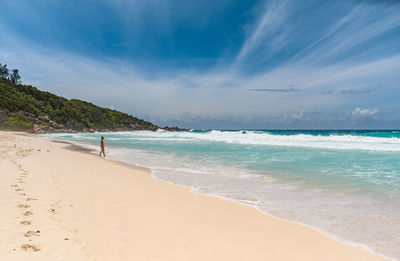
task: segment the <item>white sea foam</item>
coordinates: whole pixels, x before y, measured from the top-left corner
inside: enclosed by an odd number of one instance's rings
[[[267,146],[307,147],[310,148],[347,150],[363,150],[400,152],[400,138],[393,137],[389,138],[347,135],[336,135],[322,136],[302,134],[292,135],[280,135],[259,131],[222,131],[215,130],[207,132],[173,132],[161,131],[153,132],[149,131],[121,132],[115,139],[127,138],[147,140],[160,140],[202,142],[200,141],[217,142],[222,142],[232,144]]]

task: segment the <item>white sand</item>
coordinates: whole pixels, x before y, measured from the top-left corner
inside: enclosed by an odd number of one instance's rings
[[[364,249],[336,241],[315,230],[296,224],[284,221],[262,214],[255,209],[219,199],[191,193],[189,189],[172,185],[153,179],[150,173],[113,162],[97,156],[64,149],[69,145],[51,142],[40,137],[0,132],[0,260],[108,260],[219,260],[386,260],[381,257],[373,254]],[[23,216],[28,210],[31,215]]]

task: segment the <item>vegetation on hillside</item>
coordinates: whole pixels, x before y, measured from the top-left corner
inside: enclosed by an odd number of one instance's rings
[[[32,86],[21,84],[21,78],[17,69],[12,70],[10,75],[8,68],[0,64],[0,129],[13,130],[28,130],[36,132],[56,132],[89,131],[111,131],[134,130],[155,130],[159,127],[149,122],[148,122],[118,111],[106,108],[99,107],[91,103],[75,99],[70,100],[45,91],[41,91]]]

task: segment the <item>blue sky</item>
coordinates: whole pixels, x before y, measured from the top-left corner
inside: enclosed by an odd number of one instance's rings
[[[102,106],[114,108],[158,123],[193,128],[400,128],[400,0],[340,0],[336,1],[308,0],[265,0],[255,1],[232,0],[204,1],[184,0],[79,0],[62,1],[40,0],[0,0],[0,61],[12,68],[19,68],[24,82],[69,98],[80,98]]]

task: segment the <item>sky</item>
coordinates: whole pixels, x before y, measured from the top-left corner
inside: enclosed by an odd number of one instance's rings
[[[400,129],[400,0],[207,0],[17,0],[0,0],[0,63],[19,69],[23,82],[65,97],[86,100],[101,106],[119,110],[158,124],[200,129]]]

